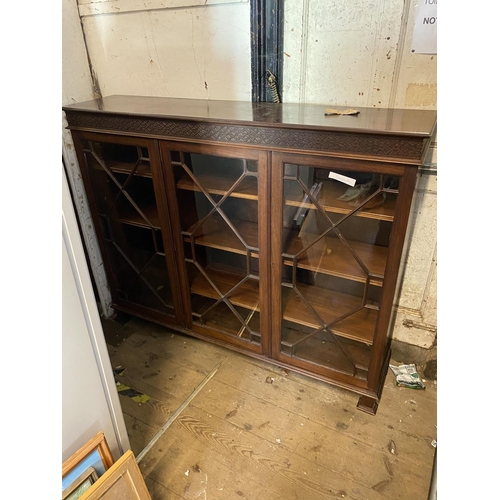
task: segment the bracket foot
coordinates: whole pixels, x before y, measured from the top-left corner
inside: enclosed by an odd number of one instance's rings
[[[361,396],[357,404],[357,409],[366,413],[373,415],[375,415],[377,411],[378,407],[378,401],[374,399],[367,396]]]

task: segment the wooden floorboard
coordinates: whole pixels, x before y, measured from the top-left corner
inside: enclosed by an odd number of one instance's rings
[[[332,498],[425,500],[428,493],[435,449],[431,443],[436,437],[436,385],[429,380],[425,391],[396,387],[393,374],[389,370],[377,416],[372,416],[356,410],[357,395],[316,380],[163,328],[135,318],[122,325],[108,326],[115,338],[123,328],[123,340],[117,345],[108,345],[113,366],[121,365],[126,369],[118,378],[123,383],[149,396],[148,402],[140,404],[125,396],[120,397],[132,449],[137,456],[168,419],[213,369],[219,365],[217,373],[183,411],[144,457],[140,465],[153,499],[229,499],[252,498],[263,500]]]
[[[164,436],[162,446],[171,445],[182,450],[189,447],[183,458],[189,457],[192,463],[197,459],[201,469],[206,471],[209,481],[214,470],[213,463],[225,465],[228,470],[220,479],[230,488],[233,476],[241,478],[242,483],[251,482],[259,485],[263,492],[253,498],[331,498],[342,495],[357,499],[380,498],[378,494],[349,478],[336,474],[319,464],[308,460],[279,445],[275,440],[269,441],[235,426],[229,421],[217,417],[197,408],[189,407],[174,423],[169,434]],[[162,457],[147,474],[178,492],[177,484],[182,478],[183,468],[176,467],[172,469],[171,462]],[[248,495],[255,489],[249,485],[242,492]],[[217,498],[217,492],[212,490],[206,497]],[[208,461],[199,460],[208,455]]]
[[[155,429],[151,426],[132,416],[122,407],[124,416],[125,424],[127,428],[131,449],[136,457],[138,456],[140,452],[144,449],[154,436],[156,433]]]

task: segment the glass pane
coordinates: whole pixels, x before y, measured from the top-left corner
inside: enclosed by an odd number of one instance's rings
[[[260,343],[259,271],[258,212],[258,163],[252,160],[171,151],[170,157],[176,185],[186,265],[191,295],[193,322],[216,330],[230,336]]]
[[[332,171],[308,166],[285,164],[283,180],[282,294],[282,309],[283,328],[281,345],[283,353],[353,375],[365,377],[367,368],[367,354],[373,341],[392,225],[398,192],[399,179],[395,177],[339,170]]]
[[[174,317],[172,298],[160,224],[152,181],[148,149],[144,147],[93,141],[82,141],[84,155],[97,208],[100,225],[105,241],[105,247],[116,286],[116,294],[118,299],[153,309]]]

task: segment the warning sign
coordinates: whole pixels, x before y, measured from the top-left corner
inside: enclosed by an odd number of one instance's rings
[[[412,52],[422,54],[437,54],[437,0],[419,0],[416,17],[412,43]]]

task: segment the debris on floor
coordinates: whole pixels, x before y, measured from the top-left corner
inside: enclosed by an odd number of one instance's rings
[[[415,389],[425,389],[425,386],[422,381],[416,369],[416,364],[402,364],[404,365],[397,366],[389,365],[392,371],[396,377],[396,385],[401,387],[407,387]]]
[[[226,419],[229,418],[230,418],[236,415],[237,411],[237,409],[235,409],[226,414]]]
[[[119,376],[125,371],[125,367],[121,366],[117,366],[113,369],[113,373],[117,376]]]
[[[273,384],[274,380],[274,378],[273,378],[269,376],[268,376],[265,381],[266,383]]]
[[[397,451],[395,442],[392,439],[389,443],[388,448],[391,454],[396,455],[397,455]]]

